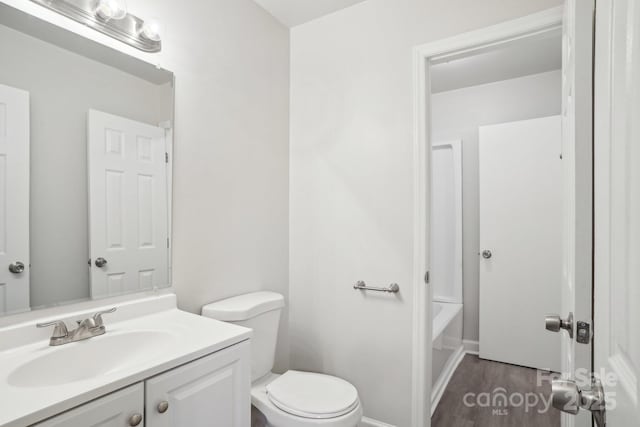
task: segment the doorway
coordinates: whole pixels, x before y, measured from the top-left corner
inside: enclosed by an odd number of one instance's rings
[[[591,199],[591,137],[583,131],[576,132],[578,119],[590,124],[590,109],[570,103],[586,95],[586,82],[592,81],[591,68],[584,72],[582,66],[593,57],[586,54],[587,34],[582,29],[587,14],[571,0],[567,6],[418,47],[415,51],[416,126],[414,151],[416,160],[415,189],[416,210],[414,350],[414,426],[428,426],[439,404],[459,392],[455,405],[447,407],[447,423],[432,425],[452,425],[454,414],[461,425],[475,420],[475,425],[523,425],[523,416],[533,416],[527,425],[586,425],[587,417],[569,419],[551,407],[551,382],[555,370],[570,376],[578,368],[591,369],[590,345],[577,346],[567,333],[554,334],[544,330],[545,313],[563,312],[568,307],[581,316],[590,311],[591,280],[576,284],[576,277],[591,278],[591,247],[582,245],[580,240],[590,241],[591,209],[582,209]],[[440,258],[432,244],[437,233],[433,220],[436,207],[432,145],[451,139],[462,140],[463,222],[463,328],[460,337],[454,327],[450,335],[441,336],[435,329],[434,302],[440,298],[434,292],[442,286],[433,282],[440,276],[431,260]],[[441,369],[434,369],[435,351],[446,345],[461,347]],[[486,235],[501,235],[497,252],[484,242]],[[494,89],[478,101],[471,101],[467,92]],[[470,124],[459,122],[466,110],[482,118]],[[457,134],[441,124],[445,121],[458,121]],[[480,389],[473,389],[474,380],[490,374]],[[448,106],[439,110],[439,99],[447,92]],[[485,119],[500,109],[502,116]],[[492,179],[494,189],[481,186]],[[506,205],[505,197],[520,198]],[[548,179],[539,179],[550,167]],[[544,248],[553,250],[545,257]],[[489,412],[478,413],[480,406]]]

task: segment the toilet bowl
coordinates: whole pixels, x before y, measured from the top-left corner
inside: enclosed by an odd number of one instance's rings
[[[283,296],[273,292],[256,292],[218,301],[202,307],[202,315],[219,320],[238,324],[253,329],[252,344],[252,381],[251,396],[252,404],[265,418],[270,427],[296,427],[313,426],[336,427],[356,427],[362,418],[362,409],[356,388],[348,382],[338,377],[317,373],[290,370],[281,375],[272,373],[280,315],[284,302]]]

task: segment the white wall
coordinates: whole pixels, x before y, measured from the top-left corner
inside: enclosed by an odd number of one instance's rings
[[[560,114],[561,108],[561,72],[558,70],[529,76],[434,94],[432,100],[433,105],[432,120],[434,141],[443,140],[462,139],[463,175],[463,278],[464,320],[463,337],[467,340],[477,341],[479,334],[479,265],[478,261],[479,245],[479,191],[478,126],[501,123]]]
[[[166,0],[128,0],[130,10],[142,16],[156,16],[164,26],[162,65],[176,73],[176,130],[174,174],[173,244],[173,278],[180,308],[198,313],[204,303],[248,292],[266,289],[281,292],[288,298],[288,221],[289,31],[251,0],[204,0],[185,2]],[[285,315],[282,324],[277,365],[281,371],[288,363],[287,319]]]
[[[155,55],[143,54],[96,32],[60,17],[35,4],[18,0],[2,0],[37,14],[100,42],[167,68],[176,74],[173,236],[173,278],[180,308],[197,313],[203,303],[242,293],[264,289],[279,291],[288,297],[288,203],[289,31],[251,0],[202,0],[183,2],[168,0],[128,0],[129,11],[143,17],[155,17],[163,26],[163,52]],[[280,370],[287,365],[288,353],[285,315],[277,364]]]
[[[352,7],[292,29],[291,38],[291,137],[290,244],[291,364],[293,368],[319,370],[344,377],[358,387],[367,416],[403,427],[410,425],[411,410],[412,256],[413,241],[412,168],[412,46],[524,15],[560,4],[560,0],[502,1],[369,0]],[[351,289],[352,283],[361,279],[380,286],[396,280],[402,289],[399,296],[365,294]]]

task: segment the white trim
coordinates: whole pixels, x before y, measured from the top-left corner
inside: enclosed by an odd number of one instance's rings
[[[431,383],[432,319],[430,313],[432,288],[425,286],[424,274],[429,268],[429,216],[430,192],[427,183],[431,150],[425,148],[431,146],[430,117],[431,96],[429,66],[430,59],[439,55],[467,52],[493,45],[556,30],[563,25],[563,7],[557,7],[545,11],[485,28],[415,47],[413,51],[414,129],[413,153],[414,163],[414,230],[413,285],[414,291],[412,337],[412,427],[430,427]]]
[[[479,355],[479,341],[469,340],[464,340],[464,338],[462,342],[466,353],[472,355]]]
[[[443,370],[441,375],[437,382],[433,386],[431,401],[431,417],[433,415],[441,398],[453,375],[464,358],[466,354],[467,354],[463,345],[461,345],[449,359]]]
[[[396,427],[396,426],[379,421],[370,418],[364,417],[363,417],[361,421],[358,425],[358,427]]]

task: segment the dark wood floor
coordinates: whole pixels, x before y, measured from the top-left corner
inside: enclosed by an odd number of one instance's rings
[[[551,386],[549,381],[543,381],[540,387],[537,383],[537,370],[480,359],[476,356],[467,355],[457,369],[447,387],[432,418],[432,427],[560,427],[560,412],[551,407],[549,400]],[[504,399],[500,399],[500,388],[506,390],[507,402],[503,405]],[[520,404],[520,397],[513,397],[515,393],[520,394],[523,399],[529,399],[529,406],[525,403]]]

